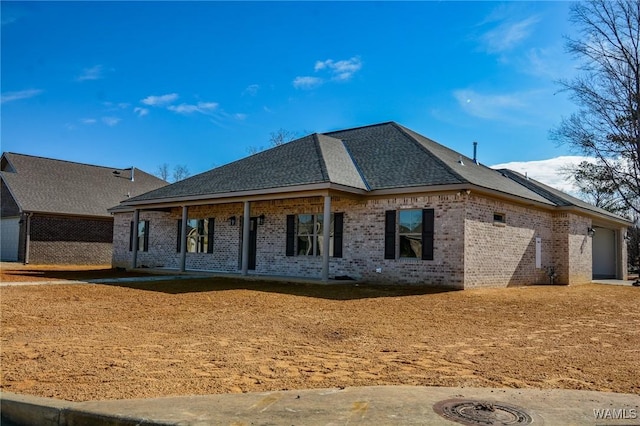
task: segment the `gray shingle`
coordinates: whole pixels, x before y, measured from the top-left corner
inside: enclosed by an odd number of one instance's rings
[[[273,148],[194,176],[168,186],[137,197],[135,201],[195,196],[267,189],[326,182],[328,178],[324,169],[317,138],[314,134]]]
[[[352,157],[341,140],[323,135],[317,135],[318,142],[327,176],[330,182],[360,189],[367,190],[368,186],[354,162]]]
[[[328,133],[326,135],[342,140],[362,172],[366,181],[372,190],[417,186],[442,185],[464,183],[463,179],[452,170],[444,165],[441,160],[400,130],[399,126],[392,123],[381,124]]]
[[[627,219],[603,209],[595,206],[577,198],[530,178],[526,177],[519,173],[508,169],[500,169],[499,171],[508,178],[548,199],[558,206],[564,207],[573,206],[577,207],[619,220],[627,220]]]
[[[397,189],[417,187],[467,184],[551,206],[575,206],[612,217],[619,218],[559,191],[530,184],[505,173],[475,163],[469,158],[396,123],[389,122],[357,128],[310,135],[145,194],[130,201],[169,200],[173,198],[185,198],[212,195],[222,196],[238,192],[277,189],[285,190],[289,187],[319,183],[333,183],[366,191]]]
[[[128,194],[133,197],[165,185],[166,182],[138,169],[134,170],[134,182],[130,180],[130,170],[90,165],[13,153],[4,153],[2,162],[5,166],[0,174],[23,211],[90,216],[110,216],[108,209],[128,199]],[[113,171],[118,171],[121,175],[115,176]]]

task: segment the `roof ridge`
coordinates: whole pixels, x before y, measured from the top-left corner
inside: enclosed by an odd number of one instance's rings
[[[390,124],[408,138],[421,149],[430,155],[447,170],[449,171],[459,179],[464,182],[469,183],[469,180],[465,178],[455,170],[446,164],[447,163],[443,160],[435,153],[430,150],[424,145],[414,137],[406,131],[404,127],[392,121]],[[422,136],[422,137],[451,151],[462,156],[463,155],[455,151],[450,149],[432,140]]]
[[[362,170],[360,166],[354,158],[351,152],[348,147],[344,142],[342,139],[339,139],[345,150],[349,156],[349,157],[360,177],[365,186],[367,191],[371,191],[371,187]]]
[[[321,133],[321,134],[332,137],[331,134],[336,133],[341,133],[347,131],[351,131],[358,130],[375,127],[387,125],[392,124],[398,124],[393,121],[386,121],[388,122],[383,122],[355,127],[350,127],[350,128],[334,130],[329,132],[325,132]]]
[[[123,168],[117,167],[112,167],[86,163],[75,161],[66,160],[54,158],[35,155],[18,153],[14,152],[4,152],[2,156],[6,156],[7,154],[16,156],[33,158],[42,160],[53,161],[83,166],[115,170],[126,170],[132,168],[130,167]],[[138,168],[134,166],[133,167],[137,170],[145,172],[143,170]]]
[[[342,139],[324,134],[316,134],[318,143],[319,155],[326,171],[326,180],[332,183],[335,176],[331,176],[329,172],[329,167],[327,163],[327,157],[325,157],[326,151],[323,149],[323,143],[320,137],[324,138],[325,142],[336,141],[346,154],[349,163],[355,170],[361,183],[367,191],[371,190],[370,186],[363,173],[347,146]],[[329,148],[325,143],[324,148]]]
[[[323,180],[327,181],[331,181],[324,156],[322,150],[320,146],[319,134],[314,132],[311,136],[314,143],[314,146],[320,167],[321,175],[322,173]]]

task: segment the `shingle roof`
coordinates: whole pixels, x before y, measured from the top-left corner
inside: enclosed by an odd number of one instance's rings
[[[134,169],[134,182],[130,180],[131,170],[104,167],[13,153],[2,153],[2,170],[0,174],[22,211],[89,216],[110,216],[108,209],[127,199],[129,195],[133,197],[166,185],[164,181],[138,169]],[[113,174],[116,170],[120,175]]]
[[[331,181],[356,188],[367,189],[349,155],[340,141],[323,135],[313,134],[303,138],[284,144],[237,161],[194,176],[135,198],[135,201],[185,197],[290,187]]]
[[[489,168],[440,144],[394,122],[389,122],[362,127],[311,135],[259,153],[132,199],[131,202],[170,200],[174,198],[186,199],[190,197],[219,196],[240,192],[273,189],[286,190],[290,187],[319,183],[338,184],[366,192],[430,186],[459,185],[468,184],[488,190],[550,206],[574,206],[619,219],[616,215],[598,209],[559,191],[523,182],[512,175]]]
[[[561,191],[533,179],[527,177],[517,172],[507,169],[500,169],[499,172],[523,186],[528,188],[544,197],[560,207],[569,207],[574,206],[616,219],[621,220],[627,220],[619,216],[601,208],[595,206]]]

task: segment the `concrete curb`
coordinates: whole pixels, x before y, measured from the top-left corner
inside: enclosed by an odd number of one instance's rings
[[[0,393],[0,413],[2,421],[10,421],[20,425],[31,425],[56,426],[66,424],[66,420],[64,416],[66,410],[72,409],[74,403],[55,399],[24,395],[6,392]]]
[[[525,411],[535,425],[596,425],[601,426],[640,425],[640,395],[589,391],[524,389],[452,388],[413,386],[375,386],[339,389],[323,389],[280,391],[257,393],[170,397],[146,399],[69,402],[53,399],[19,395],[6,392],[0,394],[2,420],[21,426],[31,425],[60,426],[204,425],[335,425],[339,424],[360,425],[457,425],[434,411],[434,404],[453,399],[479,401],[516,407]]]

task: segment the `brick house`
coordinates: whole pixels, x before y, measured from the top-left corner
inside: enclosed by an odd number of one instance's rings
[[[491,169],[393,122],[305,137],[125,201],[115,208],[113,266],[215,271],[233,273],[315,278],[323,280],[346,277],[371,282],[425,283],[457,288],[520,285],[551,282],[569,284],[590,282],[594,275],[626,278],[626,247],[623,240],[628,221],[511,171]],[[596,238],[606,236],[601,249]]]
[[[113,249],[113,217],[107,210],[130,196],[135,196],[166,185],[164,181],[137,169],[117,169],[12,153],[3,153],[0,162],[1,195],[0,210],[1,258],[5,261],[20,261],[26,263],[49,264],[55,263],[70,264],[111,264]]]

